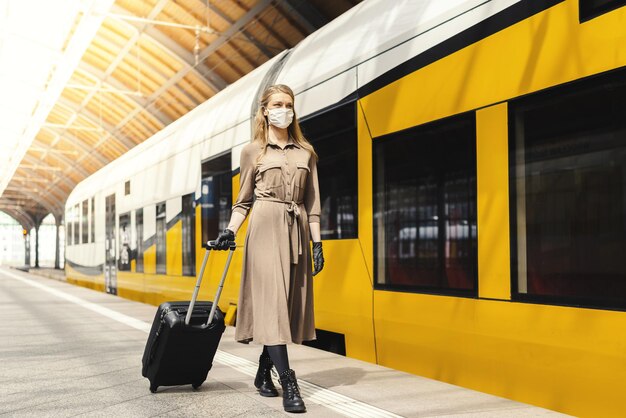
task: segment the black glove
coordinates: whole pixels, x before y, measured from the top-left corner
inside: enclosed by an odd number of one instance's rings
[[[230,242],[235,240],[235,236],[234,232],[229,229],[225,229],[220,233],[215,241],[215,250],[228,250]]]
[[[313,258],[314,266],[313,277],[317,274],[323,269],[324,265],[324,259],[323,255],[322,242],[313,242]]]

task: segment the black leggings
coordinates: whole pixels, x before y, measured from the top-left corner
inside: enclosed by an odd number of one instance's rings
[[[277,370],[280,376],[284,371],[289,370],[289,362],[287,350],[287,345],[275,345],[271,346],[263,346],[263,355],[269,355]]]

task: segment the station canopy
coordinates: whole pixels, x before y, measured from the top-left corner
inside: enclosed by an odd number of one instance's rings
[[[299,41],[362,0],[0,0],[0,209],[13,217],[29,230],[51,212],[60,221],[67,196],[80,181],[129,150],[282,51],[296,45]]]

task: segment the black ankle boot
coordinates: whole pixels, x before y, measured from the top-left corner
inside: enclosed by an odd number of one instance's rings
[[[297,383],[295,372],[291,369],[289,369],[280,374],[279,380],[283,390],[283,402],[284,410],[288,412],[306,412],[306,408],[300,394],[299,387]]]
[[[278,392],[272,380],[271,375],[271,370],[273,366],[271,358],[262,354],[259,359],[259,368],[258,368],[254,383],[255,386],[258,390],[261,396],[268,397],[278,397]]]

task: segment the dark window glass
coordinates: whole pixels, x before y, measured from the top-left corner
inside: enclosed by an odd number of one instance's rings
[[[549,302],[626,308],[626,180],[626,85],[625,70],[614,74],[583,81],[512,103],[510,107],[511,119],[514,123],[511,164],[512,219],[513,274],[517,281],[516,290],[517,297],[538,299]]]
[[[207,161],[202,164],[201,208],[202,224],[202,242],[205,247],[208,240],[214,240],[220,231],[226,228],[230,219],[232,203],[232,185],[231,152],[227,153]]]
[[[66,216],[66,234],[67,236],[66,241],[66,245],[70,247],[73,243],[73,230],[72,213],[72,209],[70,209]]]
[[[73,239],[74,244],[80,244],[80,205],[78,204],[74,206],[74,241]]]
[[[119,230],[118,228],[119,236],[119,247],[118,266],[118,270],[123,271],[130,271],[131,254],[130,241],[130,213],[126,213],[119,216]]]
[[[374,140],[374,203],[375,273],[377,286],[420,291],[475,295],[477,286],[476,178],[475,137],[475,117],[473,113],[451,118]]]
[[[196,206],[193,193],[182,197],[182,219],[183,251],[182,255],[183,267],[183,275],[195,276],[195,208]]]
[[[338,239],[357,238],[358,234],[357,215],[357,148],[356,103],[350,103],[300,122],[306,138],[310,141],[319,157],[318,164],[318,178],[320,188],[321,208],[321,231],[322,239]]]
[[[136,209],[136,241],[136,272],[144,272],[143,255],[143,209]]]
[[[82,202],[82,241],[83,244],[88,243],[89,234],[88,227],[89,223],[88,214],[89,216],[88,200],[86,200]]]
[[[164,202],[156,205],[156,274],[166,274],[166,233],[167,229],[166,218],[166,204]]]
[[[131,191],[130,181],[126,181],[125,184],[125,195],[130,195]]]
[[[615,9],[622,7],[626,5],[626,0],[579,0],[579,18],[581,22],[583,22]]]
[[[95,242],[95,198],[91,198],[91,219],[90,226],[91,224],[90,231],[90,242]]]

